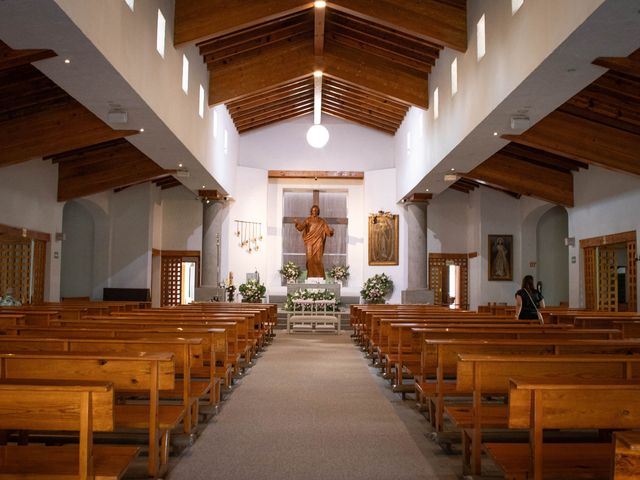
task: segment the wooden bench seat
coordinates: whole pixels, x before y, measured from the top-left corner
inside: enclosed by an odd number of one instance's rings
[[[548,429],[603,429],[607,430],[640,428],[640,382],[624,380],[597,380],[567,381],[563,379],[514,378],[510,380],[509,393],[509,427],[529,429],[529,444],[515,448],[510,444],[490,443],[484,445],[508,479],[579,478],[604,479],[610,478],[613,461],[613,449],[611,443],[591,443],[572,445],[543,442],[543,430]],[[636,478],[640,475],[640,471],[635,471]]]
[[[508,410],[506,406],[483,403],[482,398],[487,395],[498,396],[506,396],[509,391],[509,379],[518,376],[535,376],[547,378],[579,379],[640,379],[640,356],[617,355],[484,355],[461,354],[457,363],[456,386],[458,395],[471,395],[472,404],[466,405],[453,404],[445,406],[445,413],[462,432],[463,458],[463,473],[481,474],[481,432],[485,429],[508,429]]]
[[[640,431],[619,431],[614,433],[614,459],[612,476],[613,480],[638,480],[640,469]]]
[[[180,405],[159,405],[159,390],[170,390],[174,388],[175,370],[173,355],[168,353],[140,353],[134,354],[55,352],[2,352],[0,356],[0,380],[11,379],[89,381],[106,381],[112,383],[116,392],[138,390],[148,398],[148,404],[118,405],[114,410],[114,424],[117,429],[142,429],[148,436],[148,473],[152,478],[157,476],[167,467],[170,432],[178,426],[184,415],[184,408]],[[163,422],[160,426],[159,419]]]
[[[0,445],[0,478],[59,479],[64,478],[117,480],[123,476],[130,463],[139,453],[140,448],[129,446],[93,445],[93,431],[114,431],[114,391],[111,383],[95,382],[71,382],[47,380],[1,380],[0,385],[0,429],[5,430],[71,431],[80,433],[78,445],[49,446],[39,445]]]

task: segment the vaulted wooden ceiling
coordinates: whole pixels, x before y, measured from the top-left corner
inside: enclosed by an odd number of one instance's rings
[[[424,0],[417,2],[394,0],[342,0],[328,1],[325,8],[315,8],[313,2],[297,0],[262,0],[258,2],[239,0],[176,0],[174,35],[175,46],[196,42],[209,70],[209,105],[226,104],[237,128],[240,133],[287,119],[312,113],[314,105],[313,71],[322,70],[322,113],[344,119],[391,134],[396,132],[410,106],[428,108],[428,76],[444,46],[467,51],[466,0]]]
[[[0,41],[0,167],[16,164],[41,157],[59,164],[58,187],[58,200],[63,201],[154,179],[160,188],[181,184],[170,173],[159,167],[124,138],[139,133],[137,130],[115,130],[106,124],[33,66],[31,62],[57,56],[52,50],[15,50]]]
[[[640,49],[625,58],[598,58],[592,63],[610,69],[600,77],[553,112],[520,135],[503,135],[512,142],[471,171],[462,175],[466,178],[517,193],[536,197],[567,207],[573,207],[573,172],[595,165],[617,171],[640,175]]]

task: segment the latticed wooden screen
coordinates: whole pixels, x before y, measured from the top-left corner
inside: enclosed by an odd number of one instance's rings
[[[13,291],[13,297],[25,304],[30,302],[30,280],[31,258],[31,240],[17,241],[0,243],[0,295],[3,295],[10,287]]]
[[[617,300],[618,296],[617,268],[616,259],[616,254],[614,248],[600,247],[598,250],[598,310],[607,311],[618,311],[618,304]]]
[[[461,308],[468,308],[469,301],[468,298],[468,257],[464,254],[459,254],[433,253],[429,255],[429,288],[434,291],[434,303],[440,305],[449,303],[443,299],[443,290],[448,280],[448,265],[456,265],[460,267],[460,298],[459,302]]]
[[[588,310],[596,310],[596,247],[588,247],[583,249],[584,265],[585,295],[585,305]]]
[[[636,241],[629,241],[627,244],[627,283],[628,281],[627,290],[628,288],[627,297],[628,311],[637,311],[637,277],[636,254],[637,254]]]
[[[42,304],[44,301],[45,273],[46,257],[46,241],[34,240],[33,245],[33,259],[32,282],[33,282],[31,304]]]
[[[179,305],[181,302],[181,285],[182,259],[181,257],[162,256],[161,277],[161,305],[166,306]]]

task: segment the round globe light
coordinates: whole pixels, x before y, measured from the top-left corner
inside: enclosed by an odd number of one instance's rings
[[[329,139],[329,131],[323,126],[319,124],[311,126],[307,133],[306,138],[309,145],[315,148],[323,148],[327,143]]]

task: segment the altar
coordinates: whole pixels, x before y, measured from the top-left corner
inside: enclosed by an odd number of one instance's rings
[[[315,289],[323,289],[329,292],[334,292],[336,301],[340,302],[340,296],[341,284],[337,283],[288,283],[287,286],[287,294],[292,294],[298,290]]]

